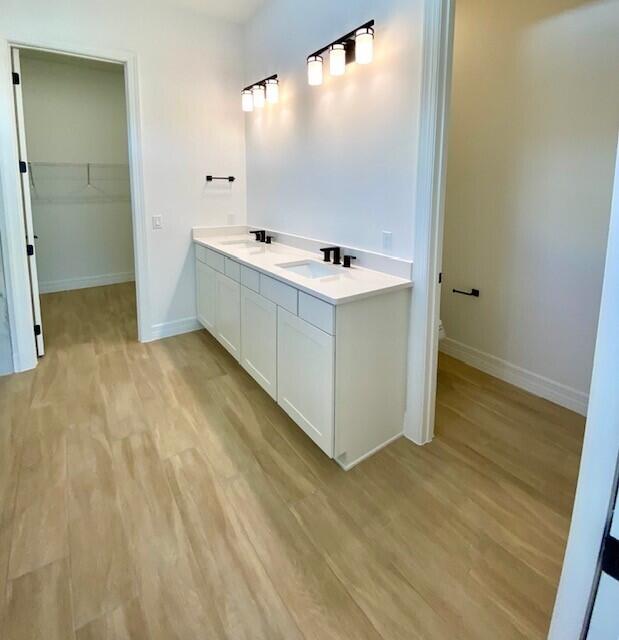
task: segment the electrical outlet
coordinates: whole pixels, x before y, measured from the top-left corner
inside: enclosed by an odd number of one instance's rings
[[[152,217],[152,226],[153,230],[157,230],[162,229],[163,224],[162,221],[162,217],[161,215],[157,215]]]
[[[382,234],[382,241],[383,251],[387,252],[391,252],[392,248],[392,232],[388,231],[383,231]]]

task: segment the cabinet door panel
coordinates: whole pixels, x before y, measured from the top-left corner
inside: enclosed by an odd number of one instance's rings
[[[216,272],[201,261],[196,260],[197,309],[198,319],[202,325],[212,333],[214,333],[215,327],[215,307],[216,303],[215,288],[216,288],[215,281]]]
[[[278,403],[288,414],[327,455],[333,457],[334,437],[334,338],[283,309],[278,307]]]
[[[277,401],[277,308],[275,304],[246,287],[241,287],[241,364],[260,386]]]
[[[226,349],[239,361],[240,357],[240,284],[220,273],[216,271],[216,330],[215,334],[217,338]]]

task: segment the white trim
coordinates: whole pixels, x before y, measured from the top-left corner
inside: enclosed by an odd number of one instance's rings
[[[39,282],[39,289],[42,294],[88,288],[122,283],[134,281],[135,277],[133,272],[106,274],[94,276],[90,276],[45,282]]]
[[[153,325],[150,331],[150,341],[153,341],[203,329],[203,327],[196,317],[188,317],[182,319]]]
[[[90,48],[61,41],[23,41],[9,37],[0,37],[0,174],[2,181],[3,213],[0,217],[0,232],[2,244],[14,370],[21,371],[35,368],[37,361],[33,328],[32,310],[25,244],[24,223],[21,214],[20,175],[18,169],[19,157],[17,143],[15,113],[11,81],[10,46],[37,49],[124,64],[124,71],[127,109],[128,143],[131,192],[138,326],[138,339],[143,342],[151,340],[150,305],[148,290],[149,260],[143,189],[138,74],[138,61],[135,53],[123,50]]]
[[[335,460],[338,464],[344,471],[348,471],[366,459],[372,456],[376,453],[389,445],[403,436],[405,432],[400,432],[386,441],[380,444],[368,452],[367,452],[355,460],[347,464],[343,464],[337,457]]]
[[[495,377],[578,413],[584,416],[587,412],[588,394],[518,366],[507,361],[459,342],[450,338],[445,338],[440,344],[440,351]]]
[[[447,142],[447,125],[451,80],[454,8],[455,0],[426,0],[424,8],[422,79],[417,186],[417,201],[414,210],[414,253],[415,259],[413,273],[414,290],[412,294],[408,357],[407,406],[404,428],[405,435],[419,445],[432,441],[434,422],[440,305],[440,287],[438,279],[442,257],[442,244]]]

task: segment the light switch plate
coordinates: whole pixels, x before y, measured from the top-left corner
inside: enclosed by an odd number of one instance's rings
[[[157,230],[162,229],[162,217],[161,215],[157,215],[152,217],[152,226],[153,230]]]

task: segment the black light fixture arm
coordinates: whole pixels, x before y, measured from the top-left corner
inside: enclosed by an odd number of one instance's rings
[[[278,78],[278,74],[274,74],[261,80],[257,82],[255,82],[245,87],[242,91],[247,91],[251,90],[254,86],[261,85],[266,86],[266,83],[271,80],[277,80]]]
[[[348,42],[352,42],[354,46],[354,40],[356,33],[359,29],[369,28],[373,28],[375,24],[375,20],[371,20],[357,27],[353,30],[322,47],[307,57],[319,56],[330,49],[331,46],[337,44],[347,44]]]

